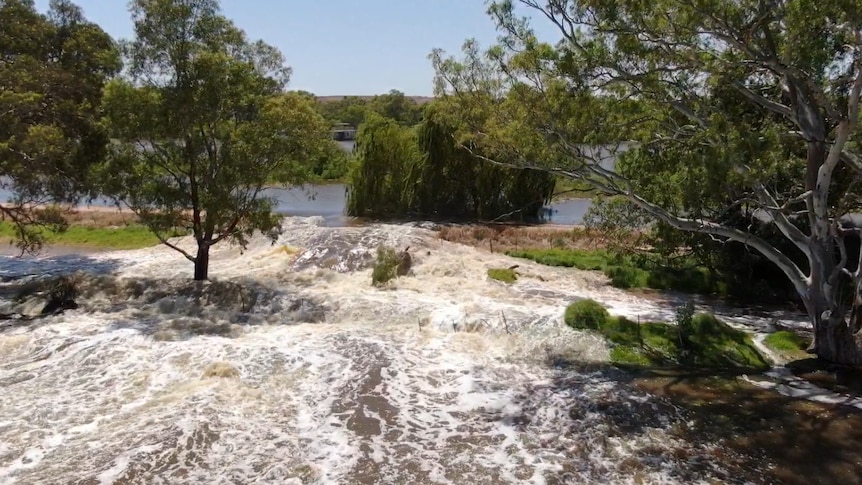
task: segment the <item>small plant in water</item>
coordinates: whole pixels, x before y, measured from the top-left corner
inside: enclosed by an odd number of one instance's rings
[[[393,248],[386,246],[379,246],[377,252],[376,259],[373,267],[372,276],[372,285],[379,286],[383,285],[396,277],[399,264],[399,256]]]
[[[513,268],[492,268],[487,270],[488,276],[492,279],[511,284],[517,280],[517,274]]]

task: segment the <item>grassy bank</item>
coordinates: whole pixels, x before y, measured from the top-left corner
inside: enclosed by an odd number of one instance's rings
[[[566,309],[565,322],[571,328],[596,332],[612,343],[611,358],[613,363],[621,366],[644,367],[672,367],[679,366],[718,369],[742,369],[763,370],[769,368],[769,363],[756,349],[749,335],[741,331],[734,329],[708,314],[690,314],[675,325],[656,322],[637,323],[622,317],[611,317],[605,308],[593,300],[584,300],[572,304]]]
[[[159,240],[145,227],[136,224],[119,226],[101,227],[82,225],[71,225],[65,231],[57,232],[46,230],[40,231],[47,245],[54,245],[118,250],[125,249],[134,249],[153,246],[159,244]],[[4,221],[0,223],[0,239],[11,241],[16,237],[14,225]]]
[[[505,252],[510,256],[527,259],[546,265],[553,266],[572,267],[583,270],[603,271],[610,280],[611,285],[620,288],[649,288],[663,290],[671,290],[701,294],[722,293],[722,288],[714,282],[708,270],[702,267],[690,266],[671,267],[654,261],[647,257],[624,256],[599,249],[595,250],[581,249],[555,249],[534,249],[512,250]]]

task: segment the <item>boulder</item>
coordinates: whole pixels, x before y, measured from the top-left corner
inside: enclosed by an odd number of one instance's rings
[[[409,246],[397,254],[396,276],[403,276],[407,275],[410,271],[412,267],[412,257],[409,252]]]

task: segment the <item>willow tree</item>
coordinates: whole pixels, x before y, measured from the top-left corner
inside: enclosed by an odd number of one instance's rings
[[[131,5],[136,37],[127,44],[127,76],[108,85],[105,96],[106,121],[114,136],[109,161],[101,171],[105,191],[124,203],[168,246],[182,254],[195,265],[194,279],[207,280],[210,247],[225,240],[244,245],[256,230],[275,238],[279,228],[273,209],[275,201],[264,194],[264,188],[270,183],[296,183],[308,175],[310,164],[306,163],[329,138],[328,126],[314,109],[313,101],[297,93],[282,93],[290,72],[278,50],[260,41],[253,42],[220,13],[217,0],[134,0]],[[194,255],[168,240],[178,228],[194,235],[197,247]]]
[[[860,208],[858,182],[861,171],[859,112],[862,89],[862,7],[854,0],[721,1],[665,0],[646,2],[608,0],[493,1],[488,10],[502,34],[502,43],[484,53],[470,41],[461,60],[447,58],[438,50],[432,56],[437,71],[438,95],[450,97],[466,114],[485,111],[493,115],[487,124],[471,126],[472,142],[497,147],[517,156],[516,166],[530,166],[589,183],[604,193],[624,198],[643,213],[676,229],[745,244],[774,263],[791,282],[807,310],[815,335],[812,351],[825,360],[846,364],[862,365],[862,266],[848,254],[845,239],[856,228],[842,222]],[[776,227],[802,257],[803,265],[752,231],[723,223],[718,214],[745,206]],[[619,157],[616,171],[600,165],[585,147],[603,143],[616,148],[620,141],[634,141]],[[546,22],[558,38],[554,44],[540,41],[531,26],[533,21]],[[533,146],[558,154],[552,165],[525,148]],[[842,282],[854,288],[853,298],[841,298]],[[516,132],[522,140],[507,138]]]
[[[33,210],[43,204],[75,204],[87,188],[89,168],[104,157],[106,136],[99,123],[99,105],[104,84],[120,67],[118,50],[112,38],[96,25],[86,20],[78,7],[66,0],[52,0],[47,15],[37,12],[31,0],[0,0],[0,187],[9,192],[11,200],[0,201],[0,215],[16,225],[19,246],[26,250],[37,250],[42,241],[37,227],[43,225],[62,227],[62,219],[57,211]]]
[[[554,178],[541,171],[485,164],[471,151],[461,146],[457,139],[458,123],[445,108],[432,105],[425,112],[423,120],[413,128],[402,127],[396,120],[371,114],[359,131],[355,150],[357,161],[348,181],[348,213],[355,216],[398,217],[408,216],[436,219],[492,220],[496,219],[535,218],[553,193]]]

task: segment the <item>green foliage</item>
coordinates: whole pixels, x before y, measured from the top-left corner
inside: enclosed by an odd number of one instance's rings
[[[574,303],[568,306],[565,311],[564,320],[567,325],[573,328],[582,329],[591,329],[595,330],[605,328],[610,317],[604,306],[594,300],[586,299]]]
[[[262,196],[263,187],[274,181],[282,184],[299,183],[311,178],[309,160],[319,153],[330,138],[329,127],[316,111],[312,99],[299,93],[282,93],[290,72],[278,50],[260,41],[253,42],[220,13],[217,0],[134,0],[131,5],[136,37],[127,44],[128,77],[111,82],[106,88],[104,104],[106,123],[117,142],[112,144],[108,161],[99,173],[103,192],[124,201],[156,236],[195,264],[195,279],[207,279],[210,247],[226,239],[243,247],[256,230],[275,238],[279,230],[278,217],[272,213],[274,201]],[[167,242],[164,235],[178,226],[193,233],[199,248],[195,256]]]
[[[770,334],[764,338],[763,342],[766,347],[777,353],[786,359],[791,360],[805,359],[810,357],[807,351],[811,341],[792,331],[782,330]]]
[[[780,351],[803,351],[806,349],[810,342],[794,332],[784,330],[786,331],[780,331],[769,334],[764,340],[764,342],[769,348]]]
[[[550,266],[572,267],[583,270],[602,271],[610,278],[612,286],[625,289],[638,288],[648,288],[700,294],[711,294],[717,292],[720,288],[706,268],[695,266],[688,260],[669,261],[657,255],[625,255],[604,250],[573,250],[555,248],[551,249],[532,249],[507,251],[506,255],[527,259]]]
[[[862,316],[862,299],[849,306],[846,297],[848,284],[845,239],[838,225],[843,215],[862,212],[858,188],[862,175],[859,120],[862,79],[862,11],[857,0],[764,2],[706,2],[693,0],[638,2],[500,0],[489,2],[488,11],[500,32],[499,44],[483,51],[473,39],[465,43],[459,60],[435,51],[430,55],[437,74],[435,94],[446,102],[464,123],[458,138],[483,153],[506,154],[519,166],[537,168],[595,186],[602,194],[618,196],[667,237],[672,230],[701,234],[699,238],[672,237],[655,241],[669,250],[663,256],[686,256],[685,251],[723,280],[715,285],[748,294],[769,294],[769,287],[794,291],[818,330],[820,358],[855,365],[862,357],[841,325],[850,315]],[[746,282],[746,268],[754,274],[750,261],[770,263],[777,270],[752,284]],[[533,22],[544,22],[554,31],[543,40]],[[707,252],[732,240],[714,261]],[[623,285],[634,281],[634,274],[629,271],[618,278]],[[760,255],[753,259],[737,257],[746,250]],[[615,222],[631,225],[619,216]]]
[[[482,162],[480,158],[457,144],[454,135],[455,129],[445,117],[432,106],[426,112],[426,117],[416,129],[402,128],[395,121],[375,115],[370,116],[359,132],[356,147],[356,164],[348,180],[348,214],[361,217],[398,217],[413,216],[434,219],[473,219],[486,220],[506,218],[522,219],[536,217],[542,206],[552,195],[554,181],[552,177],[536,171],[512,169]]]
[[[412,166],[419,163],[422,157],[418,150],[414,132],[400,127],[396,122],[373,114],[359,130],[355,150],[356,161],[348,176],[348,189],[347,214],[355,216],[396,217],[405,215],[410,199],[409,171]]]
[[[328,142],[323,142],[320,152],[313,158],[312,175],[311,174],[312,181],[343,181],[347,175],[349,170],[351,159],[351,155],[333,140]]]
[[[375,286],[381,286],[398,276],[399,259],[397,253],[393,248],[385,246],[380,246],[377,250],[376,258],[373,266],[372,275],[372,284]]]
[[[718,369],[735,368],[762,370],[769,368],[769,364],[756,348],[748,335],[725,324],[711,315],[705,314],[689,315],[684,327],[663,323],[648,322],[639,324],[623,317],[610,317],[601,305],[591,299],[572,303],[565,311],[565,324],[575,329],[596,331],[612,343],[611,358],[615,364],[623,366],[650,367],[683,366]],[[688,315],[688,310],[684,308],[683,313]]]
[[[488,277],[495,280],[510,284],[514,283],[517,279],[517,275],[514,269],[506,268],[492,268],[487,270]]]
[[[87,21],[77,6],[67,0],[51,0],[48,15],[39,14],[30,0],[2,0],[0,4],[0,132],[0,186],[12,193],[12,200],[2,200],[2,217],[17,224],[15,240],[23,250],[36,250],[41,244],[40,233],[33,225],[61,230],[62,224],[48,213],[31,211],[34,205],[54,203],[71,204],[89,190],[88,175],[91,165],[102,160],[107,139],[97,120],[103,84],[120,68],[117,48],[110,36],[95,24]]]

